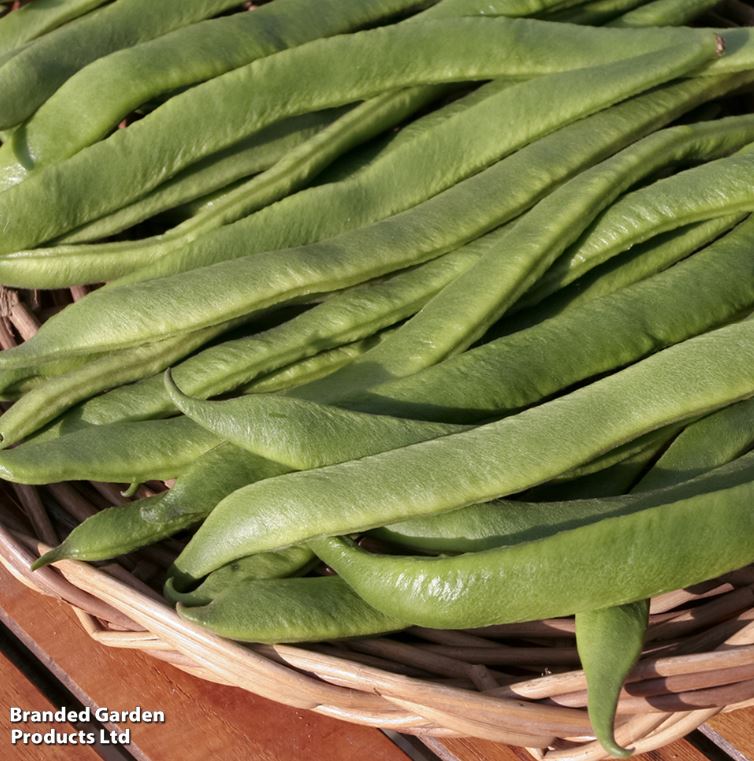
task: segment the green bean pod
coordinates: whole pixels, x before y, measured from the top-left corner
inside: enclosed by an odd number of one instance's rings
[[[202,401],[183,395],[166,370],[165,384],[172,401],[182,413],[217,437],[266,458],[298,470],[316,468],[352,459],[355,453],[362,456],[465,430],[466,426],[433,423],[352,412],[314,403],[281,397],[254,394],[225,401]]]
[[[588,697],[588,714],[600,744],[612,756],[622,758],[630,756],[631,752],[617,743],[614,732],[614,721],[620,692],[628,675],[641,655],[649,617],[649,601],[645,599],[618,606],[577,612],[575,618],[577,648],[587,681]]]
[[[449,246],[445,229],[449,226],[460,227],[458,201],[459,195],[473,211],[462,221],[467,240],[505,221],[504,217],[490,220],[488,210],[468,194],[489,180],[497,186],[497,173],[474,176],[404,214],[413,221],[424,218],[426,232],[414,223],[409,227],[401,215],[321,243],[279,252],[256,254],[168,277],[93,292],[46,322],[35,336],[22,346],[4,353],[0,366],[10,367],[16,362],[26,363],[66,352],[96,351],[131,345],[177,332],[200,328],[314,293],[327,292],[352,285],[434,258],[455,246]],[[655,61],[667,58],[668,65],[683,67],[709,52],[702,44],[691,55],[686,51],[666,51],[647,57]],[[649,79],[667,77],[670,69],[663,68],[663,74],[639,67],[646,87]],[[452,207],[453,217],[438,222],[437,207]],[[407,242],[402,246],[396,237],[400,232]],[[159,289],[159,302],[153,301]]]
[[[386,614],[427,627],[456,628],[557,617],[627,603],[704,581],[748,564],[754,559],[751,537],[754,526],[754,458],[749,455],[718,471],[717,487],[626,515],[610,518],[529,543],[446,558],[428,558],[369,555],[346,540],[335,538],[319,539],[310,543],[315,552],[366,601]]]
[[[528,327],[561,313],[565,310],[609,294],[652,276],[666,269],[719,238],[746,218],[745,213],[714,218],[704,222],[700,222],[656,236],[594,268],[568,286],[555,292],[538,304],[528,309],[517,309],[516,304],[500,326],[501,332],[508,333]]]
[[[343,3],[331,0],[318,3],[316,9],[305,0],[283,0],[260,8],[260,13],[241,12],[175,30],[171,33],[98,59],[67,80],[14,135],[11,154],[0,148],[0,163],[4,163],[3,174],[11,176],[32,168],[62,161],[105,136],[118,122],[138,107],[160,95],[213,78],[275,52],[319,38],[344,33],[414,7],[416,0],[376,0],[366,3]],[[12,165],[13,153],[20,165],[14,172]]]
[[[306,572],[316,560],[315,555],[306,547],[293,547],[274,553],[263,553],[243,558],[219,569],[211,574],[197,587],[190,591],[181,591],[176,588],[174,580],[169,576],[163,590],[166,597],[173,604],[179,603],[185,607],[190,607],[207,605],[232,587],[236,588],[249,581],[255,581],[284,578]]]
[[[754,395],[751,363],[754,356],[754,320],[748,320],[690,339],[565,396],[494,423],[338,465],[288,475],[240,489],[218,505],[175,562],[176,572],[197,579],[237,557],[304,542],[313,537],[339,535],[368,529],[411,516],[429,515],[518,492],[568,471],[645,434]],[[641,415],[637,415],[637,399],[641,399]],[[604,606],[630,600],[605,601]],[[642,389],[654,388],[649,398]]]
[[[151,3],[146,0],[116,0],[50,32],[16,54],[0,68],[0,130],[13,127],[28,118],[60,85],[90,62],[117,50],[123,49],[217,14],[236,5],[235,0],[186,0],[168,5]]]
[[[573,307],[548,320],[490,342],[407,378],[399,379],[344,398],[338,403],[351,409],[430,420],[471,422],[514,412],[571,385],[635,361],[655,351],[728,322],[753,304],[751,247],[754,243],[754,222],[750,219],[699,253],[664,272],[609,295]],[[302,398],[310,396],[302,388],[293,394]]]
[[[73,20],[104,4],[108,0],[35,0],[34,8],[22,7],[0,19],[0,52],[6,54],[68,22]]]
[[[104,217],[81,227],[61,239],[57,247],[68,245],[110,236],[157,214],[193,202],[211,205],[213,196],[220,194],[228,188],[237,186],[238,182],[250,176],[269,169],[288,154],[294,151],[336,119],[342,112],[341,108],[307,114],[274,124],[240,143],[202,160],[184,170],[142,198]],[[116,249],[111,243],[111,251]],[[129,248],[120,246],[123,251]]]
[[[343,581],[336,577],[313,577],[270,580],[249,580],[227,588],[206,605],[194,607],[177,606],[178,613],[184,618],[227,638],[243,641],[268,643],[320,641],[379,634],[403,629],[407,625],[396,618],[382,614],[367,604]]]
[[[655,0],[651,2],[645,3],[610,22],[609,26],[620,27],[674,26],[687,24],[707,11],[720,4],[720,0]]]
[[[319,388],[327,396],[329,388],[364,388],[414,373],[468,347],[482,336],[548,269],[599,213],[617,197],[649,173],[680,159],[694,158],[705,159],[727,154],[754,139],[754,117],[733,117],[733,121],[722,120],[670,128],[647,137],[563,184],[502,233],[491,233],[488,237],[490,246],[477,263],[445,288],[388,340],[360,359],[322,383]],[[739,178],[723,175],[722,181],[709,188],[707,205],[716,202],[727,211],[754,210],[754,198]],[[666,193],[657,212],[674,221],[680,201]],[[646,205],[638,202],[632,206],[644,218]],[[683,184],[685,194],[692,193],[690,180]],[[582,259],[576,257],[573,269],[581,268]],[[746,171],[752,165],[752,153]]]
[[[563,10],[547,15],[548,20],[568,23],[592,25],[607,23],[624,13],[633,9],[642,4],[643,0],[594,0],[590,2],[583,2],[576,7]]]
[[[536,304],[550,294],[574,281],[593,268],[622,252],[656,235],[700,221],[731,214],[752,211],[754,207],[754,199],[749,192],[748,181],[754,162],[754,143],[735,155],[720,159],[683,171],[628,194],[606,211],[574,246],[559,259],[523,299],[522,305]]]
[[[754,445],[754,400],[747,400],[718,411],[687,427],[635,487],[634,491],[657,490],[698,476],[743,455]]]
[[[215,78],[173,98],[140,121],[87,148],[62,163],[46,167],[3,193],[0,214],[4,231],[2,252],[32,246],[56,237],[139,198],[195,161],[230,145],[281,118],[341,105],[401,87],[504,76],[524,77],[620,60],[675,43],[687,52],[686,70],[698,69],[718,55],[720,38],[710,33],[687,29],[640,30],[608,30],[501,17],[452,19],[401,24],[312,42],[269,56]],[[38,208],[44,203],[47,214],[29,219],[29,210]],[[351,67],[333,65],[343,59],[355,62]],[[251,88],[256,93],[253,104],[244,96]],[[280,92],[296,93],[283,99]],[[19,54],[3,69],[15,64]]]
[[[254,456],[229,444],[222,443],[195,457],[169,490],[156,496],[100,511],[76,526],[61,544],[49,551],[34,563],[35,568],[66,558],[93,561],[113,558],[161,540],[181,530],[201,522],[222,498],[244,485],[285,472],[281,466]]]
[[[288,373],[291,365],[316,357],[318,366],[322,361],[321,353],[351,346],[345,358],[352,358],[354,344],[414,313],[433,294],[475,260],[473,251],[464,250],[449,254],[409,271],[398,273],[380,282],[366,284],[335,295],[307,312],[268,330],[251,336],[225,342],[202,351],[173,368],[174,379],[189,395],[205,398],[250,385],[269,389],[270,376],[277,371]],[[123,386],[82,405],[54,427],[68,430],[88,424],[100,425],[105,423],[164,416],[176,410],[165,390],[162,375],[156,375],[139,383]]]
[[[186,418],[180,417],[168,420],[144,421],[137,423],[119,423],[111,426],[75,432],[65,437],[65,447],[57,441],[41,442],[29,442],[18,447],[0,452],[0,475],[6,480],[18,483],[41,484],[72,480],[112,481],[124,483],[171,479],[176,477],[194,462],[197,456],[217,445],[218,439]]]
[[[124,351],[93,356],[86,362],[65,373],[45,379],[25,394],[8,410],[0,416],[0,448],[5,448],[19,441],[37,430],[80,401],[87,399],[104,390],[134,381],[161,371],[218,335],[230,329],[233,324],[222,324],[210,328],[131,348]]]

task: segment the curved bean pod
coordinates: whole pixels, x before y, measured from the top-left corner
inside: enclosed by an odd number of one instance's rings
[[[42,243],[132,202],[202,157],[222,149],[281,118],[341,105],[401,87],[504,76],[523,77],[620,60],[676,43],[685,51],[685,71],[697,69],[717,56],[719,36],[688,29],[641,30],[608,30],[501,17],[492,19],[474,18],[414,22],[316,41],[263,58],[211,80],[173,98],[140,121],[56,165],[46,167],[1,194],[0,215],[4,231],[2,252],[12,251]],[[44,217],[29,218],[29,211],[41,204],[48,210]],[[332,65],[339,60],[354,61],[354,66],[345,67]],[[253,88],[256,95],[252,104],[244,95]],[[280,92],[296,93],[295,97],[280,98]],[[2,68],[14,65],[22,53]],[[191,134],[186,134],[185,124],[192,124]],[[657,82],[669,78],[658,73]],[[57,189],[51,199],[50,188]]]
[[[157,258],[154,264],[120,280],[128,283],[167,275],[250,253],[248,245],[242,250],[224,243],[231,234],[253,240],[254,251],[279,249],[326,239],[410,208],[546,134],[644,89],[641,62],[637,60],[632,66],[622,63],[549,75],[505,87],[503,82],[493,82],[471,95],[465,108],[453,110],[447,118],[432,121],[428,129],[409,131],[406,138],[399,139],[364,170],[340,182],[306,190],[239,223],[226,237],[200,239],[195,247],[178,244],[256,209],[259,204],[253,204],[255,183],[266,183],[264,176],[235,191],[219,206],[171,231],[167,241],[145,251],[140,244],[138,252]],[[390,102],[399,96],[388,94],[364,104],[363,108],[391,109]],[[655,73],[665,66],[659,59],[647,64]],[[505,118],[507,126],[503,133],[491,128]],[[589,95],[574,99],[565,95],[575,90]],[[325,206],[332,212],[324,217],[317,211]],[[541,103],[549,104],[545,116],[541,115]]]
[[[559,259],[523,299],[522,306],[536,304],[550,294],[574,281],[593,268],[622,252],[656,235],[696,222],[716,217],[754,210],[754,200],[749,191],[748,181],[754,164],[754,144],[734,155],[713,161],[681,172],[626,195],[603,214],[576,244]]]
[[[22,7],[0,19],[0,51],[5,54],[84,14],[103,4],[108,0],[36,0],[34,8]]]
[[[93,11],[49,33],[15,55],[0,68],[0,130],[13,127],[26,119],[66,80],[90,62],[114,51],[157,37],[170,31],[209,17],[237,5],[236,0],[187,0],[177,3],[155,5],[147,0],[117,0],[111,4]]]
[[[673,268],[614,293],[573,307],[550,319],[466,352],[417,374],[368,389],[337,402],[352,409],[423,419],[470,422],[512,412],[580,381],[635,361],[654,351],[730,321],[751,305],[754,294],[751,248],[754,243],[754,221],[749,219],[720,240]],[[304,388],[294,392],[294,396],[309,397]]]
[[[176,587],[173,579],[169,577],[164,586],[164,594],[171,603],[180,603],[185,607],[189,607],[206,605],[224,593],[231,587],[237,587],[246,582],[282,578],[299,574],[308,570],[316,559],[310,549],[303,547],[292,547],[273,553],[263,553],[238,560],[213,572],[197,587],[190,591],[179,591]]]
[[[100,511],[76,526],[62,543],[35,561],[34,568],[41,567],[56,560],[70,558],[91,561],[109,559],[156,542],[202,521],[222,498],[244,485],[285,472],[284,468],[228,444],[222,443],[200,455],[179,476],[171,489],[156,496]]]
[[[518,492],[572,469],[645,434],[754,395],[754,379],[750,371],[754,354],[754,320],[748,320],[693,338],[558,399],[494,423],[346,463],[288,475],[240,489],[220,503],[174,563],[177,573],[197,579],[238,557],[303,542],[313,537],[340,535],[415,516],[428,515]],[[642,399],[641,415],[637,415],[637,398]],[[605,606],[630,600],[605,601]],[[653,387],[651,398],[641,391]],[[235,528],[228,532],[229,520]]]
[[[310,402],[268,395],[251,395],[223,401],[202,401],[183,395],[166,370],[165,384],[172,401],[183,414],[219,438],[263,457],[299,470],[316,468],[438,437],[468,429],[463,426],[418,421],[352,412]]]
[[[180,417],[168,420],[144,421],[137,423],[118,423],[111,426],[75,432],[68,435],[62,447],[58,441],[30,442],[0,453],[0,474],[4,479],[18,483],[38,484],[74,480],[110,481],[124,483],[175,478],[201,454],[217,445],[218,439],[186,418]],[[131,446],[135,436],[139,446]]]
[[[384,340],[393,331],[388,329],[354,342],[325,351],[269,373],[239,388],[240,393],[277,393],[319,380],[349,364]]]
[[[343,33],[414,7],[416,0],[375,0],[371,2],[343,4],[337,0],[324,0],[315,7],[305,0],[284,0],[261,7],[259,13],[241,12],[189,26],[97,60],[67,80],[14,135],[12,146],[0,150],[1,173],[7,176],[19,175],[32,168],[62,161],[105,136],[119,121],[141,105],[164,93],[175,91],[217,76],[271,54],[315,39]],[[21,164],[13,170],[13,157]]]
[[[87,362],[65,373],[47,379],[29,391],[8,410],[0,415],[0,448],[6,448],[34,432],[80,401],[91,397],[103,390],[132,382],[161,371],[220,334],[245,321],[240,320],[185,334],[180,334],[166,340],[135,347],[121,352],[109,353],[91,357]]]
[[[641,655],[649,617],[649,601],[645,599],[613,607],[577,612],[575,618],[577,650],[586,676],[588,695],[588,714],[598,740],[605,750],[612,756],[623,758],[630,756],[631,752],[617,743],[614,732],[614,721],[621,689],[627,677]]]
[[[428,558],[369,555],[344,539],[326,538],[310,542],[312,549],[368,603],[393,616],[427,627],[458,628],[562,616],[631,602],[709,579],[750,563],[754,555],[751,538],[754,527],[754,458],[747,456],[720,471],[719,488],[620,517],[609,518],[530,543],[447,558]],[[630,562],[625,558],[630,547]]]
[[[754,444],[754,400],[747,400],[723,409],[687,427],[635,487],[633,491],[648,491],[666,487],[698,476],[746,453]]]
[[[633,9],[642,4],[643,0],[595,0],[591,2],[586,2],[576,7],[560,11],[546,16],[550,20],[568,23],[592,25],[602,24],[608,22],[622,14]]]
[[[235,640],[268,643],[318,641],[373,635],[403,629],[406,625],[402,621],[378,612],[367,604],[343,581],[336,577],[316,577],[269,580],[249,580],[227,588],[206,605],[195,607],[176,606],[181,616],[222,636]]]
[[[196,163],[161,185],[143,198],[91,223],[86,224],[61,239],[56,248],[112,235],[159,213],[205,197],[204,203],[211,204],[214,193],[222,190],[253,174],[266,171],[334,121],[343,111],[337,109],[301,115],[272,125],[238,144]],[[105,250],[117,250],[111,242],[110,248]],[[128,247],[120,246],[121,250],[129,251]]]
[[[512,209],[494,210],[499,218],[490,220],[487,209],[468,193],[491,181],[497,187],[498,173],[487,171],[457,185],[405,214],[414,224],[408,227],[402,214],[322,243],[280,252],[266,252],[167,277],[96,291],[47,321],[37,334],[22,346],[4,353],[0,366],[11,367],[15,363],[61,354],[124,347],[177,332],[197,329],[303,296],[347,287],[435,257],[506,220],[502,215]],[[633,73],[646,87],[651,79],[666,79],[672,66],[675,74],[710,51],[703,43],[692,52],[672,50],[649,55],[644,62],[667,60],[661,72],[640,68]],[[443,234],[449,225],[462,230],[451,247]],[[466,217],[459,217],[458,197],[473,208]],[[438,207],[453,210],[449,219],[437,217]],[[424,230],[415,221],[425,219]],[[13,188],[0,196],[0,200],[13,192]],[[159,289],[158,304],[152,300]],[[503,172],[516,166],[510,163]]]
[[[534,307],[518,311],[515,305],[500,328],[505,334],[529,327],[573,307],[604,296],[631,285],[664,270],[711,243],[745,219],[745,213],[715,218],[659,235],[599,265],[568,286],[557,291]]]
[[[654,0],[654,2],[648,2],[610,22],[609,26],[620,27],[670,26],[687,24],[705,12],[712,9],[719,4],[719,0]]]
[[[173,368],[175,381],[190,395],[207,398],[250,384],[270,381],[269,374],[328,350],[367,338],[374,332],[387,327],[414,313],[430,296],[476,260],[473,251],[464,250],[448,254],[412,270],[398,273],[378,283],[368,283],[336,295],[303,314],[261,333],[208,348]],[[118,388],[81,406],[59,422],[56,427],[69,430],[82,424],[96,424],[164,416],[176,411],[166,392],[161,374],[140,382]]]
[[[734,121],[706,122],[672,128],[651,135],[563,184],[501,234],[491,233],[489,248],[475,265],[451,283],[391,337],[359,360],[323,381],[318,388],[326,395],[331,387],[358,389],[414,373],[468,347],[482,336],[548,269],[599,213],[623,192],[660,167],[687,158],[706,159],[728,154],[754,139],[754,117],[734,117]],[[742,180],[754,164],[754,152],[738,177],[731,177],[731,198],[720,193],[720,183],[702,185],[708,189],[706,206],[716,203],[729,211],[754,210],[754,197]],[[676,210],[682,202],[666,192],[658,206],[658,213],[668,220],[666,227],[684,225],[683,213]],[[583,270],[583,247],[574,257],[572,280]],[[646,205],[638,202],[632,207],[646,219]],[[682,184],[684,194],[693,194],[690,179]],[[564,278],[549,279],[543,280],[563,285]],[[544,293],[549,293],[554,286],[544,285]],[[724,174],[721,186],[728,188]],[[605,216],[611,217],[612,207]]]

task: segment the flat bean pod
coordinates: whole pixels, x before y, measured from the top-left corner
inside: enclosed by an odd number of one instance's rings
[[[619,60],[676,43],[687,52],[686,70],[698,69],[714,58],[720,38],[708,32],[686,29],[641,30],[606,30],[522,19],[494,18],[466,18],[401,24],[312,42],[261,59],[199,85],[175,97],[127,129],[117,131],[107,139],[90,146],[60,164],[45,167],[3,193],[0,214],[4,231],[2,251],[13,251],[49,240],[132,202],[199,159],[224,148],[282,118],[341,105],[401,87],[504,76],[524,77]],[[30,209],[39,208],[40,202],[48,209],[44,217],[29,218]],[[334,61],[353,60],[354,66],[336,66]],[[252,104],[244,95],[253,88],[256,95]],[[280,91],[297,94],[282,99]],[[2,68],[14,65],[20,54]]]
[[[748,180],[754,161],[754,144],[732,156],[723,158],[683,171],[626,195],[605,212],[573,247],[560,258],[522,300],[522,305],[536,304],[548,295],[579,278],[591,269],[633,246],[662,233],[699,221],[754,210],[754,200],[749,191]]]
[[[228,237],[242,235],[253,240],[254,251],[280,249],[325,239],[403,211],[419,203],[550,132],[645,89],[640,61],[635,61],[629,76],[626,63],[559,73],[507,86],[502,82],[489,83],[467,99],[468,106],[451,112],[445,119],[433,121],[427,129],[410,131],[404,140],[399,139],[364,170],[343,181],[306,190],[239,223],[224,239],[204,238],[194,246],[179,243],[254,210],[255,183],[266,183],[264,176],[235,191],[217,207],[171,231],[168,241],[147,252],[158,261],[120,282],[150,279],[236,257],[238,247],[225,244]],[[360,108],[388,108],[397,95],[386,94]],[[645,64],[655,71],[665,68],[659,59]],[[507,127],[502,134],[493,127],[505,119]],[[575,90],[583,94],[578,100],[565,95]],[[324,206],[332,210],[327,216],[317,213]],[[540,105],[549,104],[544,116]],[[242,255],[250,253],[248,243]]]
[[[346,463],[275,478],[240,489],[218,505],[175,562],[176,573],[197,579],[238,557],[303,542],[315,537],[339,535],[368,529],[409,517],[434,514],[521,491],[587,462],[645,434],[754,395],[751,365],[754,354],[754,321],[748,320],[690,339],[565,396],[494,423]],[[605,601],[605,606],[631,600]],[[637,415],[637,399],[641,399],[641,415]],[[649,397],[642,390],[649,387],[654,391]]]
[[[235,0],[184,0],[179,3],[157,5],[146,0],[116,0],[50,32],[15,55],[0,68],[0,130],[13,127],[26,119],[66,80],[89,63],[107,54],[159,36],[176,29],[217,14],[236,5]]]
[[[747,400],[718,411],[687,427],[635,487],[634,491],[648,491],[666,487],[696,477],[744,454],[754,445],[754,400]]]
[[[76,526],[63,542],[37,560],[34,567],[40,567],[58,559],[69,558],[94,561],[113,558],[161,540],[183,529],[201,522],[222,498],[244,485],[285,472],[281,466],[254,456],[229,444],[221,443],[195,458],[178,478],[172,488],[156,496],[100,511]]]
[[[611,26],[622,27],[673,26],[687,24],[705,12],[712,9],[719,4],[719,0],[655,0],[644,4],[624,14],[610,23]]]
[[[68,245],[110,236],[159,213],[201,199],[211,206],[213,196],[249,176],[269,169],[286,155],[297,148],[333,121],[342,111],[338,109],[307,114],[274,124],[240,143],[194,164],[160,186],[143,198],[111,214],[87,224],[63,237],[60,243]]]
[[[447,286],[389,339],[356,362],[324,381],[320,387],[325,395],[328,388],[362,388],[412,374],[466,348],[481,337],[547,270],[598,214],[622,193],[648,174],[675,161],[690,158],[706,159],[728,154],[754,139],[754,118],[748,117],[705,122],[671,128],[649,136],[564,183],[503,232],[489,234],[490,246],[476,264]],[[738,183],[740,200],[729,198],[730,211],[754,210],[754,196],[747,194],[739,178]],[[666,193],[657,212],[676,221],[676,205]],[[717,183],[708,195],[707,206],[716,201],[722,205]],[[692,193],[690,181],[683,184],[684,192]],[[583,259],[576,258],[575,270]],[[645,209],[637,203],[633,208]]]
[[[561,125],[599,109],[643,87],[647,75],[625,62],[600,69],[562,73],[503,89],[498,85],[481,88],[483,97],[419,134],[415,132],[351,179],[303,191],[212,236],[200,235],[255,208],[255,198],[266,200],[269,189],[285,188],[308,167],[306,156],[296,155],[223,198],[218,205],[171,231],[165,240],[141,242],[126,250],[120,244],[88,247],[80,250],[66,248],[15,252],[6,259],[3,277],[20,284],[61,285],[67,282],[106,279],[135,269],[137,273],[122,281],[145,280],[252,253],[304,244],[332,236],[394,214],[423,201],[506,154]],[[417,99],[426,99],[426,87],[407,93],[389,93],[364,104],[340,121],[359,126],[363,111],[392,114],[403,100],[413,109]],[[54,278],[13,279],[13,270],[28,273],[29,269],[51,270]],[[504,117],[510,125],[502,138],[497,130],[480,129],[481,124],[498,124]],[[575,89],[590,94],[582,101],[565,96]],[[650,79],[656,79],[655,68],[663,69],[660,59],[651,64]],[[547,118],[538,117],[543,100],[548,103]],[[310,146],[319,157],[319,137]],[[86,275],[80,271],[81,258],[87,260]],[[328,216],[318,213],[325,205],[333,211]],[[146,260],[155,263],[141,270],[138,265]],[[337,137],[340,127],[332,125]],[[320,139],[329,140],[329,132]]]
[[[512,204],[502,210],[492,207],[497,218],[490,219],[490,210],[480,203],[477,191],[488,182],[500,191],[500,175],[517,167],[511,162],[498,172],[493,171],[499,164],[430,199],[420,207],[322,243],[276,252],[256,254],[163,278],[95,291],[46,322],[35,336],[20,347],[4,352],[0,366],[9,367],[65,352],[98,351],[141,343],[147,336],[153,340],[178,332],[206,327],[258,309],[264,309],[308,294],[329,292],[432,259],[506,221],[506,214],[516,213]],[[665,51],[647,56],[656,62],[664,58],[676,71],[709,52],[703,44],[694,51]],[[667,77],[670,69],[664,66],[661,73],[639,67],[635,75],[648,85],[650,80]],[[452,228],[456,237],[452,243],[448,242],[448,228]],[[528,207],[532,192],[521,192]],[[625,124],[620,133],[625,140]]]
[[[266,458],[298,470],[316,468],[362,456],[465,430],[466,426],[426,422],[349,411],[315,403],[268,395],[250,395],[222,401],[202,401],[183,395],[167,371],[165,375],[165,384],[172,400],[182,413],[219,438]]]
[[[169,577],[164,587],[164,594],[171,603],[179,603],[187,607],[199,606],[208,604],[232,587],[237,587],[246,582],[289,577],[307,571],[316,559],[310,549],[303,547],[293,547],[274,553],[262,553],[235,561],[210,574],[199,586],[190,591],[179,591],[175,586],[173,579]]]
[[[515,306],[499,328],[507,333],[528,327],[583,303],[609,294],[652,276],[677,263],[715,240],[746,218],[745,213],[714,218],[659,235],[609,260],[590,271],[565,288],[559,290],[532,308],[518,311]]]
[[[251,382],[240,387],[241,393],[275,393],[288,390],[319,380],[349,364],[377,345],[391,333],[391,329],[387,329],[366,338],[337,347],[298,361],[260,377]]]
[[[63,374],[51,377],[38,385],[23,396],[8,410],[0,416],[0,448],[8,447],[34,432],[80,401],[87,399],[106,389],[129,383],[163,370],[213,338],[231,328],[231,324],[225,324],[187,334],[181,334],[163,341],[137,346],[122,352],[108,353],[93,357],[85,363]]]
[[[74,432],[65,438],[65,447],[57,441],[27,443],[0,453],[0,473],[4,479],[17,483],[40,484],[70,480],[90,480],[126,483],[175,478],[201,454],[218,444],[217,438],[186,418],[180,417],[168,420],[144,421],[137,423],[119,423],[112,426]],[[133,438],[137,437],[138,447],[132,446]]]
[[[622,14],[631,10],[642,4],[643,0],[595,0],[591,2],[585,2],[574,8],[565,9],[546,16],[550,20],[568,23],[594,25],[606,23]]]
[[[754,512],[751,507],[754,496],[753,459],[750,455],[726,467],[719,475],[719,488],[619,517],[609,518],[534,542],[447,558],[428,558],[369,555],[343,539],[327,538],[310,543],[312,547],[359,595],[385,613],[423,626],[449,628],[477,626],[563,616],[613,605],[628,603],[715,577],[750,563],[754,555],[750,534],[754,528]]]
[[[35,39],[105,3],[108,0],[35,0],[34,8],[22,7],[0,19],[0,49],[1,53],[7,53]]]
[[[378,612],[366,603],[343,581],[336,577],[313,577],[270,580],[251,580],[229,587],[206,605],[194,607],[176,606],[181,616],[222,636],[235,640],[268,643],[318,641],[373,635],[405,628],[405,624],[399,620]]]
[[[3,175],[24,175],[23,170],[58,162],[69,157],[105,136],[118,122],[138,107],[158,96],[216,77],[267,55],[319,38],[343,33],[414,7],[416,0],[374,0],[370,2],[344,4],[335,0],[325,0],[314,7],[305,0],[284,0],[261,7],[259,13],[241,12],[189,26],[97,60],[67,80],[14,135],[12,146],[0,150],[0,163],[4,163]],[[21,166],[12,167],[13,153]]]
[[[217,395],[251,383],[259,383],[272,372],[332,349],[364,339],[412,314],[434,293],[475,260],[473,251],[464,250],[451,253],[406,272],[400,272],[378,283],[368,283],[336,295],[303,314],[261,333],[223,343],[204,350],[174,367],[173,372],[176,383],[190,395],[205,398]],[[118,388],[81,406],[58,424],[59,428],[70,430],[83,424],[96,424],[164,416],[176,411],[166,392],[161,374],[140,382]]]
[[[534,326],[490,342],[423,371],[343,398],[339,403],[352,409],[424,419],[468,422],[513,412],[585,379],[628,364],[652,352],[730,321],[750,305],[754,294],[750,251],[754,241],[754,221],[748,220],[726,236],[673,268],[609,295],[582,303]],[[309,397],[303,388],[293,395]]]

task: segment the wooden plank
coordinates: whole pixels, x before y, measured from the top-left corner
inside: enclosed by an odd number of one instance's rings
[[[524,749],[514,748],[485,741],[462,738],[442,739],[430,738],[424,740],[428,747],[443,761],[532,761],[532,757]],[[686,740],[681,740],[656,751],[632,757],[635,761],[708,761],[709,757]]]
[[[258,697],[239,689],[212,684],[193,677],[137,651],[107,648],[92,641],[83,630],[67,605],[29,591],[0,568],[0,616],[11,629],[84,705],[106,707],[112,710],[130,710],[139,705],[146,710],[163,710],[166,716],[165,724],[130,724],[117,727],[132,729],[132,742],[126,750],[138,759],[158,761],[179,756],[184,761],[200,761],[217,756],[226,761],[288,761],[305,757],[309,761],[350,761],[363,757],[375,761],[407,761],[407,756],[378,730],[337,721],[311,712],[293,709]]]
[[[11,745],[11,732],[15,729],[45,733],[54,728],[61,733],[74,733],[79,730],[70,724],[52,724],[42,723],[33,725],[14,723],[10,722],[10,712],[12,708],[21,708],[40,711],[53,711],[57,708],[45,696],[9,659],[4,653],[0,652],[0,679],[2,683],[0,695],[0,754],[6,758],[10,756],[21,761],[39,761],[43,758],[47,761],[97,761],[100,757],[93,748],[87,745],[79,745],[39,746],[30,744],[26,745],[19,743]]]
[[[754,761],[754,708],[749,708],[726,714],[721,714],[708,722],[702,730],[709,739],[731,755],[749,761]]]

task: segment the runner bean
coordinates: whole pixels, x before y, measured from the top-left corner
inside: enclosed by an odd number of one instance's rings
[[[327,538],[310,542],[312,549],[346,581],[365,601],[385,613],[422,626],[449,628],[467,627],[562,616],[630,602],[712,578],[750,563],[754,557],[751,541],[754,519],[751,507],[754,496],[754,458],[750,455],[718,471],[718,488],[674,500],[630,514],[602,520],[537,541],[448,558],[429,558],[368,555],[345,539]],[[625,560],[627,550],[631,557],[628,574]]]
[[[523,77],[616,61],[677,43],[687,71],[701,68],[719,53],[720,36],[689,29],[609,30],[499,17],[440,20],[397,25],[312,42],[261,59],[190,89],[172,99],[139,121],[59,164],[46,167],[2,193],[3,252],[11,251],[48,241],[137,199],[203,156],[228,146],[281,118],[341,105],[399,87],[502,76]],[[30,211],[45,205],[46,215],[29,217]],[[358,66],[335,66],[333,61],[358,61]],[[669,71],[658,70],[657,82],[668,79]],[[252,104],[244,96],[252,87],[256,95]]]
[[[107,54],[159,36],[176,29],[217,14],[236,5],[236,0],[184,0],[180,3],[156,4],[147,0],[116,0],[50,32],[15,55],[0,68],[0,130],[13,127],[26,119],[66,80],[89,63]]]
[[[94,292],[46,322],[37,334],[22,346],[4,353],[0,366],[7,367],[60,354],[124,347],[177,332],[197,329],[314,293],[328,292],[362,282],[434,258],[500,224],[513,209],[492,209],[497,218],[490,219],[490,212],[475,193],[488,181],[500,190],[498,172],[487,170],[432,198],[418,208],[324,242],[280,252],[261,253],[175,275]],[[669,64],[681,54],[684,67],[700,55],[701,47],[689,57],[688,51],[667,51],[647,56],[657,62],[667,56]],[[635,75],[649,85],[649,79],[667,77],[670,69],[662,67],[663,74],[637,67],[635,61],[629,68],[639,68]],[[450,226],[456,237],[452,243],[448,242]],[[523,193],[527,207],[532,193]],[[501,173],[516,168],[512,161]],[[459,198],[469,210],[459,208]],[[625,140],[625,124],[620,131]],[[682,65],[677,59],[673,67]]]
[[[219,504],[175,562],[175,573],[197,579],[237,557],[304,542],[311,538],[365,530],[404,518],[433,514],[514,493],[546,481],[643,435],[754,395],[751,365],[754,355],[754,320],[748,320],[695,337],[567,395],[505,419],[469,430],[337,465],[288,475],[240,489]],[[641,415],[637,415],[636,398],[642,398]],[[626,603],[631,599],[607,601],[603,605]],[[650,398],[641,389],[654,388]]]

